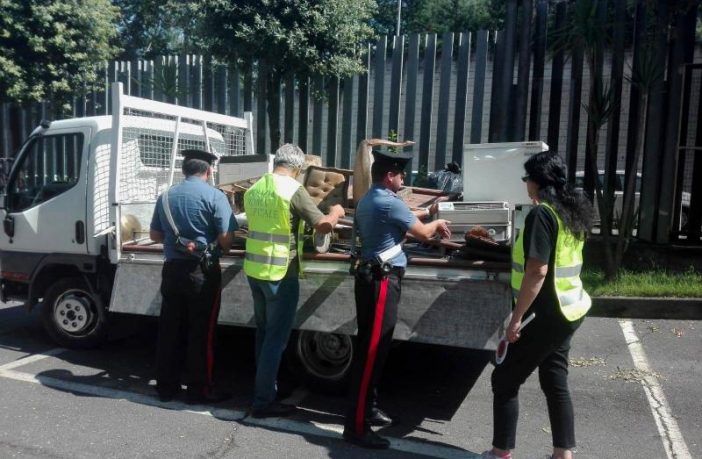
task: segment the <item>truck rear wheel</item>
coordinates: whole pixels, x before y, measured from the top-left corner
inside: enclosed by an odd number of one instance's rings
[[[107,327],[106,312],[99,297],[93,293],[82,277],[72,277],[59,280],[49,287],[44,296],[42,307],[42,321],[45,329],[51,338],[60,345],[71,348],[94,348],[105,340]]]
[[[294,334],[287,350],[287,360],[290,370],[312,389],[318,391],[337,394],[346,392],[350,376],[355,343],[351,336],[340,334],[301,330]]]

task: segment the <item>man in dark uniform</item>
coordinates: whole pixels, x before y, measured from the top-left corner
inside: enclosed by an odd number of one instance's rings
[[[372,186],[358,203],[355,214],[355,224],[362,248],[355,276],[355,297],[358,327],[358,354],[353,367],[349,404],[343,436],[345,440],[366,448],[384,449],[389,447],[389,441],[370,430],[371,425],[386,425],[392,422],[376,405],[376,386],[388,352],[396,322],[401,289],[401,282],[407,263],[401,244],[408,232],[417,239],[426,240],[437,234],[443,237],[450,237],[449,222],[440,219],[424,224],[417,218],[436,213],[436,206],[414,212],[395,194],[403,184],[406,163],[412,158],[410,154],[373,152],[375,160],[371,168]]]
[[[213,173],[212,165],[217,158],[214,154],[199,150],[184,150],[183,155],[182,171],[186,179],[163,193],[157,201],[150,227],[150,236],[153,241],[163,243],[165,260],[162,272],[161,292],[163,297],[160,316],[157,349],[157,392],[161,401],[169,401],[176,398],[181,389],[181,367],[185,362],[187,392],[185,400],[189,403],[218,402],[226,397],[212,393],[213,353],[213,339],[219,311],[221,290],[221,273],[218,259],[220,254],[229,250],[237,224],[226,196],[208,183]]]

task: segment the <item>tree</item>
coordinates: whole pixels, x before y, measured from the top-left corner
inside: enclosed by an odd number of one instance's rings
[[[113,4],[121,10],[118,24],[119,42],[123,50],[120,58],[128,60],[140,58],[152,58],[156,56],[195,52],[199,52],[198,43],[194,35],[194,30],[199,26],[200,14],[199,2],[188,0],[112,0]]]
[[[296,73],[301,74],[343,77],[364,71],[359,58],[364,45],[370,38],[373,32],[368,23],[375,10],[375,2],[371,0],[206,0],[202,5],[204,30],[200,34],[206,46],[214,56],[227,62],[238,62],[251,66],[256,60],[259,81],[266,87],[266,97],[269,122],[271,147],[276,148],[280,143],[279,109],[280,93],[280,83],[284,77]]]
[[[116,54],[117,48],[111,43],[117,34],[115,26],[118,10],[106,0],[0,0],[0,100],[19,103],[51,99],[60,103],[79,88],[92,83],[96,78],[96,63],[110,59]]]
[[[416,10],[410,19],[409,29],[413,32],[430,32],[435,33],[452,32],[475,31],[482,29],[496,29],[500,27],[504,6],[502,1],[496,2],[492,0],[421,0],[417,5]]]

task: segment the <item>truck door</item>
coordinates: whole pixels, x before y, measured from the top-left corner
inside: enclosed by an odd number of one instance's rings
[[[7,250],[15,252],[80,254],[86,254],[86,168],[91,129],[86,128],[54,129],[33,138],[22,149],[14,163],[7,183],[3,231],[0,231],[0,246]]]

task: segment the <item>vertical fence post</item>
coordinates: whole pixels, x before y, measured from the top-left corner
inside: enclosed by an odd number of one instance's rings
[[[533,0],[522,0],[522,7],[519,48],[518,78],[515,103],[516,107],[515,114],[513,118],[515,126],[513,127],[511,140],[518,141],[526,140],[526,127],[527,105],[529,89],[529,78],[531,59],[531,28],[533,9]]]
[[[568,168],[568,180],[572,185],[575,181],[577,164],[581,113],[582,85],[584,57],[583,47],[579,46],[573,49],[571,60],[571,75],[569,105],[566,142],[566,156]],[[556,151],[554,147],[551,151]]]
[[[357,132],[356,138],[357,144],[368,137],[368,95],[369,77],[371,62],[371,54],[370,45],[367,45],[362,58],[366,71],[359,75],[358,92]]]
[[[372,135],[376,138],[387,138],[387,133],[384,129],[384,96],[385,74],[385,66],[387,47],[387,36],[384,36],[377,41],[374,59],[374,87]]]
[[[228,114],[231,116],[242,116],[243,112],[241,109],[241,82],[240,80],[241,76],[239,68],[236,64],[228,64],[228,72],[229,110]]]
[[[309,113],[309,86],[310,84],[309,77],[306,75],[298,77],[299,85],[299,90],[298,101],[299,105],[298,110],[298,144],[303,151],[307,152],[308,146],[308,135]]]
[[[415,136],[414,130],[415,126],[416,103],[417,91],[417,80],[419,61],[420,34],[414,33],[409,37],[408,54],[406,96],[404,123],[404,132],[399,140],[414,140]],[[413,169],[414,158],[408,162],[407,171],[410,175]],[[414,153],[416,149],[414,145],[405,149]]]
[[[285,99],[284,114],[283,139],[285,143],[290,143],[294,142],[294,117],[295,83],[295,77],[293,73],[285,79]]]
[[[476,144],[481,143],[482,137],[483,107],[484,103],[485,78],[487,63],[487,48],[489,36],[487,31],[481,29],[477,34],[474,85],[471,124],[470,144]]]
[[[388,130],[398,134],[399,125],[400,105],[402,81],[404,50],[404,36],[393,36],[392,68],[390,94],[389,121]]]
[[[256,150],[259,154],[272,153],[274,152],[267,150],[267,141],[268,137],[267,133],[267,119],[268,119],[266,107],[267,107],[267,85],[268,73],[263,67],[259,61],[257,70],[256,93],[256,140]]]
[[[431,133],[435,66],[436,52],[436,34],[428,34],[427,45],[425,49],[424,60],[424,66],[422,102],[420,132],[419,151],[419,168],[429,172],[429,151],[431,140]]]
[[[228,71],[226,65],[219,63],[216,67],[215,75],[216,107],[216,111],[221,114],[226,114],[228,105],[228,74],[227,76]]]
[[[336,76],[329,79],[327,92],[328,96],[327,136],[326,149],[327,167],[336,167],[336,162],[338,143],[337,144],[338,124],[338,112],[339,90],[339,80]]]
[[[453,47],[454,33],[447,32],[442,35],[439,99],[437,118],[435,159],[434,169],[440,169],[445,163],[447,146],[449,109],[449,97],[453,58]]]
[[[350,168],[350,161],[353,148],[352,141],[352,119],[353,109],[354,87],[354,81],[357,77],[346,77],[343,82],[342,110],[341,137],[341,142],[340,149],[341,157],[340,168]]]
[[[541,136],[541,130],[543,87],[546,47],[547,24],[548,0],[538,0],[536,8],[534,51],[534,64],[532,78],[531,103],[529,117],[529,140],[539,140]]]
[[[322,139],[323,125],[322,121],[323,113],[323,100],[324,80],[322,76],[317,75],[312,78],[313,84],[313,118],[312,141],[312,150],[313,154],[324,157],[322,150]]]
[[[560,124],[562,89],[565,54],[564,49],[558,49],[553,58],[549,109],[547,143],[552,151],[558,151],[559,145]],[[556,6],[556,13],[555,26],[556,30],[563,30],[566,23],[566,3],[558,3]]]
[[[471,41],[471,35],[467,33],[462,33],[459,35],[458,50],[458,58],[457,81],[453,139],[451,160],[460,164],[462,163],[463,149],[465,133],[465,123],[467,103],[467,89],[469,73]]]

